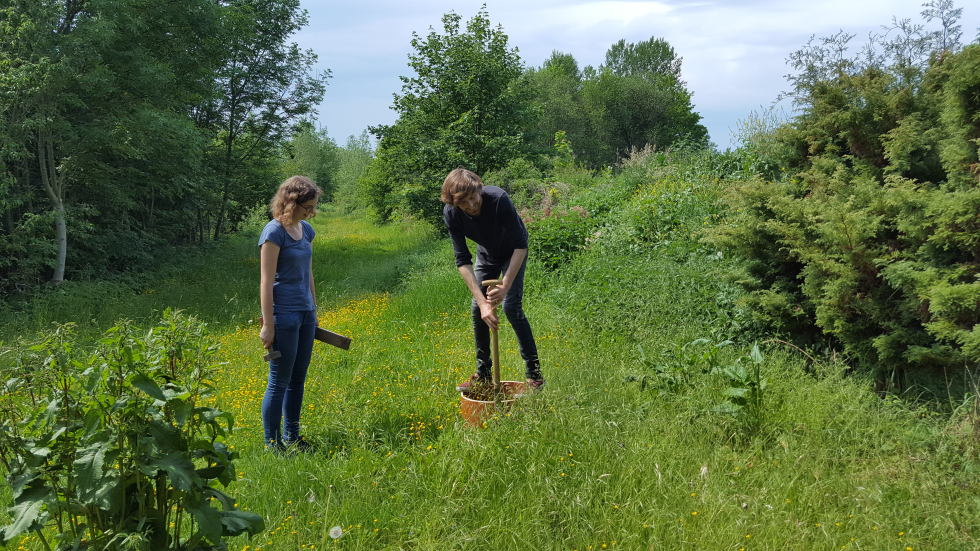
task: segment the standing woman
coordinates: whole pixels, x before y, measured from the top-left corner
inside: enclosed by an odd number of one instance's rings
[[[314,281],[311,266],[312,250],[311,243],[317,233],[306,220],[315,217],[317,202],[323,191],[305,176],[293,176],[283,181],[269,205],[273,218],[264,228],[259,239],[261,266],[260,299],[264,323],[259,333],[264,349],[280,351],[281,356],[269,362],[268,384],[262,403],[262,416],[266,448],[275,452],[291,445],[302,451],[310,447],[299,435],[299,423],[306,377],[311,358],[315,329],[317,325]]]

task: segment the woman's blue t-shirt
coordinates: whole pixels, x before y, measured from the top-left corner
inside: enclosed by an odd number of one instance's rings
[[[317,233],[307,221],[300,221],[304,236],[299,240],[293,239],[278,220],[272,220],[264,228],[259,238],[260,247],[267,241],[272,242],[280,248],[273,288],[273,314],[314,310],[314,300],[310,288],[310,276],[312,252],[311,243]]]

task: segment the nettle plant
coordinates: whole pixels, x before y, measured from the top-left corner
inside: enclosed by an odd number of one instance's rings
[[[12,492],[11,523],[0,530],[0,544],[6,545],[29,531],[35,533],[46,549],[226,549],[226,537],[265,530],[261,516],[239,510],[234,499],[220,490],[237,478],[233,462],[237,455],[224,443],[233,428],[233,417],[210,405],[217,344],[207,336],[204,323],[167,309],[160,325],[145,333],[125,321],[108,330],[93,354],[86,356],[77,344],[72,324],[59,327],[35,345],[21,350],[6,370],[6,383],[0,391],[0,455]]]
[[[750,432],[756,432],[761,427],[765,412],[765,405],[764,401],[769,380],[761,377],[761,368],[764,358],[756,342],[749,354],[741,357],[732,365],[720,368],[716,372],[723,376],[727,382],[727,386],[722,393],[725,399],[723,403],[714,408],[715,412],[731,416],[743,422],[745,428]]]
[[[639,382],[642,391],[649,388],[656,394],[675,394],[692,384],[692,377],[697,373],[717,373],[720,368],[720,351],[733,343],[727,340],[712,344],[708,339],[702,338],[688,342],[680,342],[673,348],[664,349],[659,359],[647,358],[642,346],[638,346],[641,362],[650,372],[626,377],[626,382]]]

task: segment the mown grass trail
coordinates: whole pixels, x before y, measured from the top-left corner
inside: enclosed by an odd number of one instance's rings
[[[934,456],[943,426],[873,395],[864,381],[844,378],[840,372],[814,377],[794,356],[770,348],[764,370],[770,381],[766,427],[755,439],[739,438],[730,419],[712,413],[725,385],[705,375],[679,394],[655,397],[623,379],[637,370],[635,337],[653,354],[711,329],[702,304],[719,263],[713,259],[682,263],[670,258],[629,259],[619,277],[606,285],[607,308],[643,312],[648,319],[619,319],[613,310],[602,313],[609,330],[595,334],[595,315],[575,308],[576,291],[600,284],[589,275],[610,258],[582,258],[561,278],[533,272],[527,307],[539,344],[549,386],[543,394],[522,400],[511,414],[475,431],[461,422],[454,385],[473,370],[468,295],[458,276],[445,240],[406,255],[390,241],[406,237],[347,218],[319,220],[318,269],[331,264],[335,280],[371,279],[373,271],[362,267],[355,242],[373,259],[385,249],[391,262],[414,266],[398,287],[366,285],[364,292],[322,314],[320,323],[355,339],[350,353],[317,344],[307,395],[302,429],[324,452],[282,459],[262,453],[258,412],[266,368],[259,360],[254,324],[222,335],[226,358],[221,401],[238,416],[241,481],[233,491],[243,504],[267,517],[269,532],[251,541],[235,541],[238,548],[481,549],[967,549],[973,544],[973,489],[964,488],[961,475],[948,478],[948,463]],[[503,378],[521,378],[522,366],[511,331],[502,330]],[[334,542],[326,532],[338,524],[346,534]],[[330,280],[317,271],[318,289]],[[726,359],[732,361],[741,351],[732,348]]]

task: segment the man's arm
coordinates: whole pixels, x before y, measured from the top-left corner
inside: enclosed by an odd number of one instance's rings
[[[492,329],[498,329],[499,323],[499,319],[494,311],[493,306],[489,300],[483,295],[480,283],[476,278],[473,268],[471,264],[459,266],[459,271],[468,288],[479,306],[481,313],[481,317],[486,324]]]
[[[527,249],[515,249],[511,259],[507,270],[502,279],[503,283],[487,293],[490,300],[498,303],[503,301],[510,289],[522,265],[527,254]]]

